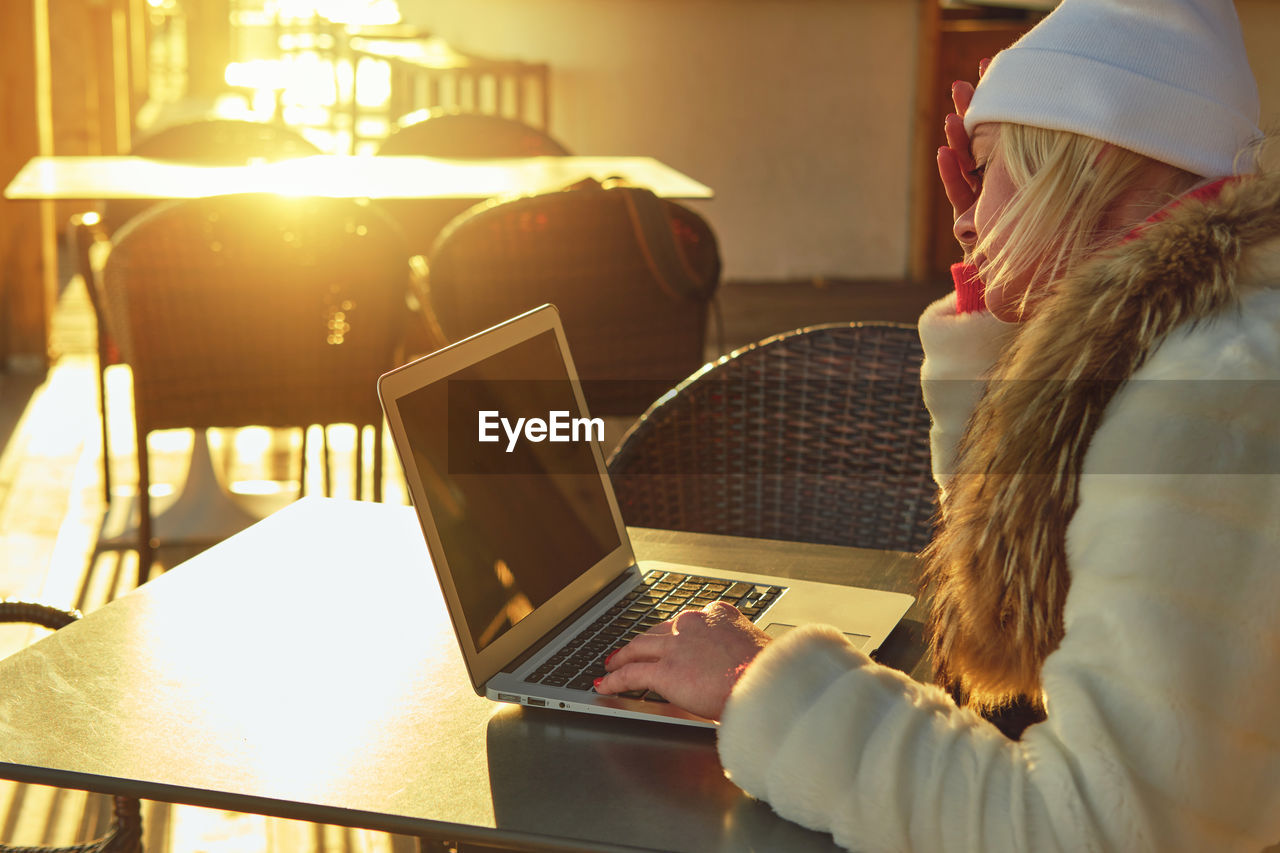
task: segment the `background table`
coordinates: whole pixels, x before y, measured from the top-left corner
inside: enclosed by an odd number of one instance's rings
[[[782,820],[723,778],[711,731],[495,704],[474,694],[467,679],[416,520],[409,507],[309,498],[292,505],[94,613],[0,663],[0,777],[409,834],[581,849],[647,848],[699,851],[835,849],[830,838]],[[639,555],[653,559],[693,559],[706,565],[908,590],[914,585],[912,557],[896,553],[642,530],[634,536]],[[906,660],[919,655],[919,603],[885,649]]]
[[[41,156],[28,161],[5,189],[5,198],[17,200],[177,199],[250,192],[276,192],[289,195],[383,199],[484,199],[511,193],[534,193],[558,190],[585,179],[619,178],[632,185],[649,188],[659,196],[682,199],[711,199],[712,189],[651,157],[569,156],[463,160],[417,157],[319,155],[269,163],[235,166],[206,166],[128,156],[75,157],[67,156]]]

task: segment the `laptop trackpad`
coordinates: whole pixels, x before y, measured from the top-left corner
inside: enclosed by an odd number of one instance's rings
[[[779,638],[794,629],[796,626],[788,624],[775,622],[770,624],[764,629],[766,634],[775,639]],[[854,647],[862,650],[870,640],[870,636],[845,632],[844,635]]]

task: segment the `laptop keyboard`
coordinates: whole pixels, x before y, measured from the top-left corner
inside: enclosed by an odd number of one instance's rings
[[[591,691],[595,679],[605,675],[604,659],[636,636],[688,609],[700,609],[715,601],[727,601],[753,621],[782,593],[785,587],[760,585],[708,577],[655,571],[645,573],[642,581],[598,619],[582,631],[526,678],[525,682],[587,691]],[[623,696],[661,702],[667,701],[652,691],[636,691]]]

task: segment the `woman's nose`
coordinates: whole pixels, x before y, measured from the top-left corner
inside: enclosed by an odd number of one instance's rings
[[[977,244],[977,234],[974,219],[974,205],[962,213],[955,221],[953,225],[953,233],[962,246],[969,250]]]

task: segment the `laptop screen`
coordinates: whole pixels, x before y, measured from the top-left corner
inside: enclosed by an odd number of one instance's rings
[[[399,412],[412,454],[411,462],[421,480],[475,648],[480,651],[621,545],[591,445],[592,425],[578,406],[554,331],[548,330],[399,398]]]

